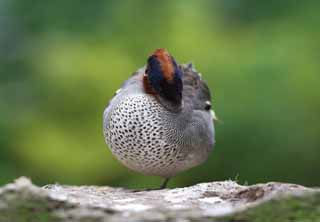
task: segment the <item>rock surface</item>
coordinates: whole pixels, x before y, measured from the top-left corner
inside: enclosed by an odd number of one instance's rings
[[[120,188],[88,186],[78,186],[48,185],[42,188],[35,186],[26,178],[19,178],[13,183],[0,188],[0,222],[17,222],[68,221],[83,222],[88,221],[92,222],[117,221],[123,222],[132,221],[136,222],[145,221],[175,221],[179,222],[198,221],[236,222],[263,221],[283,222],[290,221],[302,221],[307,222],[320,221],[320,189],[314,189],[292,184],[275,183],[259,184],[251,186],[242,186],[232,181],[205,183],[199,184],[189,187],[172,189],[136,192],[132,190]]]

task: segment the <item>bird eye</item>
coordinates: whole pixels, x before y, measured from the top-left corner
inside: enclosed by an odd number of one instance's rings
[[[212,106],[210,101],[207,101],[205,104],[205,110],[210,110]]]

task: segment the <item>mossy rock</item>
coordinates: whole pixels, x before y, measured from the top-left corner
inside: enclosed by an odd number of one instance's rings
[[[73,221],[77,222],[130,221],[180,221],[253,222],[294,222],[320,222],[320,190],[292,184],[276,183],[259,184],[251,186],[242,186],[232,181],[215,182],[198,184],[190,187],[149,191],[139,191],[120,188],[89,186],[77,186],[49,185],[41,188],[34,185],[27,178],[20,178],[13,183],[0,188],[0,222],[48,222]]]

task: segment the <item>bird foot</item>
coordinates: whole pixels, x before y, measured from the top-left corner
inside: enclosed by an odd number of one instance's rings
[[[138,192],[147,192],[152,191],[163,190],[167,188],[146,188],[144,189],[136,189],[130,190],[135,193]]]
[[[170,179],[171,178],[166,178],[163,182],[161,186],[158,188],[153,188],[139,189],[135,189],[131,191],[133,192],[139,192],[150,191],[161,190],[165,189]]]

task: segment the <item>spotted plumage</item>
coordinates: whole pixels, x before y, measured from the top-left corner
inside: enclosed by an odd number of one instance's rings
[[[158,49],[148,59],[147,66],[140,69],[129,78],[113,98],[105,110],[103,123],[106,142],[118,160],[132,170],[148,175],[160,176],[164,178],[170,178],[183,171],[200,164],[206,160],[215,143],[213,119],[211,108],[211,100],[209,88],[191,64],[185,65],[178,65],[172,56],[165,49]]]

